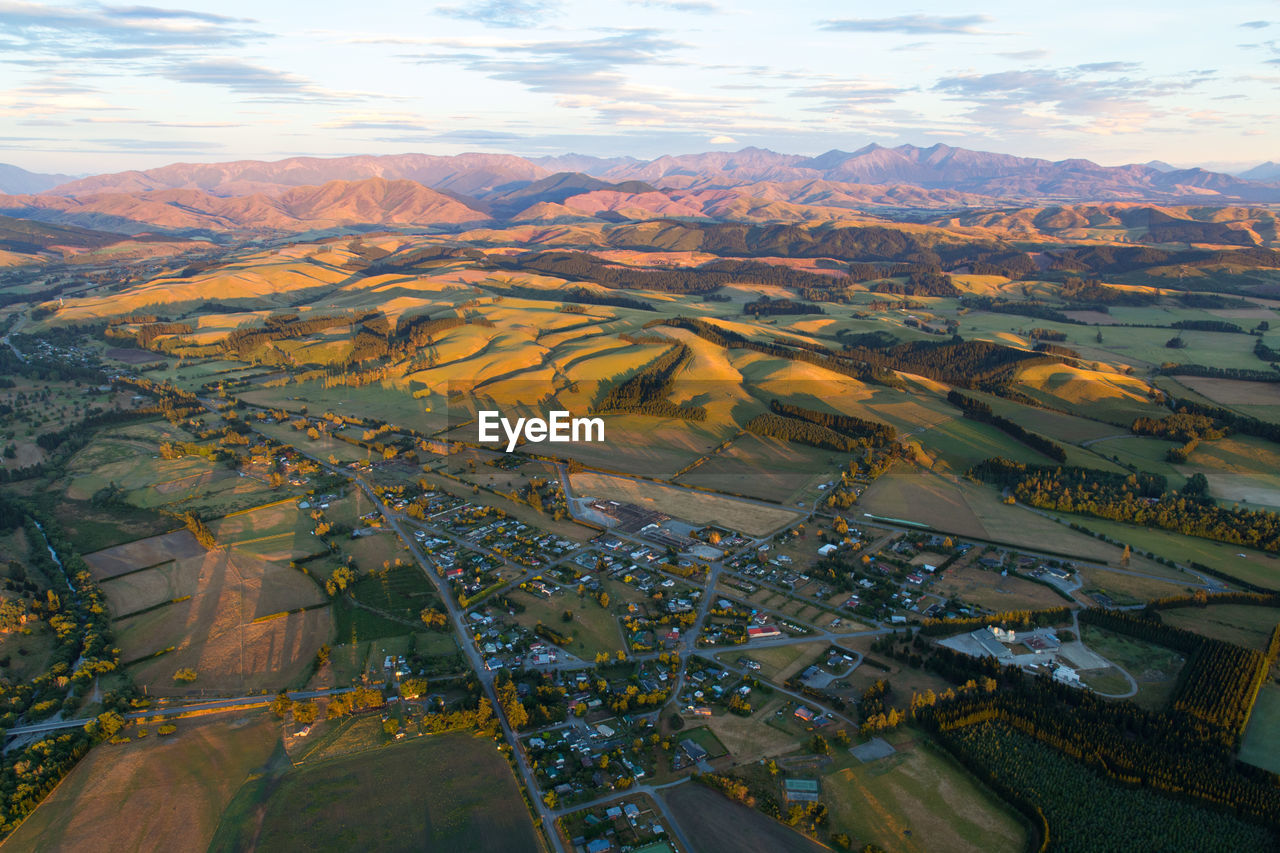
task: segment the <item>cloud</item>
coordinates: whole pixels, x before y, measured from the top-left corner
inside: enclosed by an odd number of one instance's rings
[[[440,14],[459,19],[475,21],[492,26],[503,27],[532,27],[543,22],[544,18],[560,10],[560,0],[481,0],[464,6],[438,6],[435,11]]]
[[[1134,132],[1148,128],[1153,121],[1169,113],[1156,104],[1161,97],[1185,92],[1206,79],[1201,75],[1166,81],[1125,77],[1097,78],[1098,70],[1117,67],[1111,63],[1097,63],[1063,69],[1033,69],[948,77],[938,80],[933,87],[934,91],[968,104],[966,117],[981,126],[1012,131],[1041,132],[1056,130],[1111,134]]]
[[[628,0],[629,4],[648,8],[663,9],[672,11],[699,14],[714,14],[721,13],[725,10],[717,4],[708,0]]]
[[[1126,72],[1136,70],[1140,67],[1140,63],[1123,61],[1109,61],[1105,62],[1086,63],[1075,66],[1078,70],[1091,73],[1102,72]]]
[[[1000,52],[995,55],[1004,58],[1018,60],[1028,60],[1042,58],[1049,54],[1048,50],[1036,48],[1017,51],[1005,52]]]
[[[459,48],[450,52],[437,52],[417,58],[422,63],[459,62],[468,68],[495,79],[522,84],[531,91],[555,94],[606,97],[619,93],[627,84],[620,71],[623,67],[669,63],[669,53],[684,46],[652,28],[611,32],[599,38],[576,41],[513,42],[483,43],[460,41],[440,41],[441,46]]]
[[[738,144],[738,140],[728,135],[718,135],[712,137],[708,140],[709,144],[716,145]]]
[[[1246,22],[1240,24],[1239,27],[1243,28],[1258,29],[1262,29],[1271,26],[1271,22],[1264,20],[1255,20]]]
[[[289,73],[257,65],[236,58],[210,58],[193,60],[176,60],[168,64],[160,73],[167,79],[177,82],[222,86],[236,93],[254,95],[261,99],[301,101],[332,101],[341,99],[344,94],[324,90],[305,78]]]
[[[820,22],[819,27],[824,30],[839,32],[930,34],[979,34],[984,32],[975,28],[979,25],[990,22],[990,18],[984,15],[938,16],[914,14],[887,18],[867,18],[833,19]]]
[[[266,33],[247,27],[254,21],[202,12],[142,6],[123,7],[95,4],[56,6],[12,0],[0,0],[0,22],[3,26],[4,49],[6,54],[33,54],[49,56],[112,59],[132,59],[149,56],[161,56],[172,50],[205,50],[217,47],[239,47],[267,37]]]

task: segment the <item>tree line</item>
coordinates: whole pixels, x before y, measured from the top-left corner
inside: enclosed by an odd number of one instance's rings
[[[1127,475],[1069,466],[1059,467],[1028,465],[996,457],[983,461],[970,469],[969,476],[1010,491],[1017,500],[1037,508],[1091,515],[1101,518],[1169,530],[1179,533],[1272,552],[1280,551],[1280,515],[1269,511],[1221,507],[1204,495],[1167,492],[1165,477],[1144,472]]]
[[[685,344],[677,344],[669,349],[654,362],[634,376],[612,387],[595,409],[596,413],[620,412],[678,418],[700,422],[706,420],[706,409],[700,406],[679,406],[667,399],[673,388],[675,376],[692,360],[692,351]]]
[[[947,396],[947,401],[963,410],[965,417],[992,425],[1029,447],[1058,462],[1065,462],[1067,457],[1065,449],[1060,445],[1045,437],[1027,430],[1014,421],[994,413],[990,406],[984,402],[964,395],[952,389]]]

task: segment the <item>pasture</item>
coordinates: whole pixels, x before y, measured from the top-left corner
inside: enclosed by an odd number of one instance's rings
[[[848,753],[838,753],[833,767],[821,777],[822,798],[830,808],[830,830],[845,833],[855,840],[855,850],[870,842],[891,853],[930,853],[937,850],[986,852],[1023,850],[1025,831],[1014,813],[966,772],[939,751],[928,748],[922,738],[897,744],[895,754],[864,765]]]
[[[1164,610],[1160,612],[1161,621],[1166,624],[1246,647],[1265,650],[1274,629],[1280,622],[1280,608],[1227,604],[1216,604],[1206,607],[1193,607]]]
[[[519,589],[512,590],[509,595],[512,600],[524,605],[526,609],[513,617],[518,624],[530,628],[540,622],[553,629],[572,638],[572,643],[562,648],[583,659],[592,660],[598,652],[613,653],[627,648],[617,617],[612,613],[612,607],[622,600],[607,586],[612,600],[610,608],[603,608],[590,597],[580,599],[570,592],[562,592],[545,599]],[[572,610],[572,621],[565,623],[561,617],[565,610]]]
[[[932,591],[945,598],[957,598],[969,604],[996,611],[1027,609],[1033,610],[1060,606],[1065,603],[1063,598],[1054,590],[1011,573],[1003,576],[999,571],[984,570],[972,559],[965,566],[955,565],[946,571],[933,585]]]
[[[114,617],[114,631],[133,680],[155,694],[186,694],[191,688],[241,691],[278,688],[291,684],[310,665],[317,649],[331,638],[332,620],[324,595],[313,582],[294,569],[241,554],[217,551],[175,558],[139,571],[120,571],[120,549],[110,549],[116,553],[86,557],[101,583]],[[197,670],[198,678],[192,688],[176,686],[172,678],[174,671],[187,667]],[[133,552],[148,553],[142,543],[133,543]],[[150,554],[164,553],[160,542]]]
[[[587,472],[571,474],[570,481],[575,496],[616,500],[659,511],[695,524],[717,524],[754,536],[765,535],[799,519],[799,514],[782,507],[773,507],[722,496],[650,482]]]
[[[161,737],[153,731],[145,738],[138,738],[136,727],[122,733],[134,738],[129,744],[99,746],[88,753],[49,797],[5,843],[13,850],[153,850],[162,839],[165,851],[201,853],[207,849],[224,810],[246,778],[268,761],[279,744],[279,723],[265,712],[252,712],[238,718],[233,715],[179,721],[177,734]]]
[[[461,733],[415,738],[387,746],[304,764],[260,785],[245,785],[227,811],[209,850],[228,851],[251,848],[287,851],[348,851],[465,850],[486,853],[539,853],[541,846],[514,775],[492,741]]]
[[[1062,518],[1079,524],[1120,542],[1129,543],[1133,549],[1147,551],[1186,564],[1197,562],[1242,580],[1273,589],[1280,589],[1280,559],[1268,554],[1234,545],[1153,528],[1146,528],[1085,516],[1063,514]]]
[[[665,792],[661,795],[690,842],[699,853],[821,853],[825,848],[797,832],[755,810],[734,802],[715,791],[697,784],[686,784]]]
[[[1245,731],[1239,754],[1240,760],[1276,773],[1280,773],[1280,685],[1271,680],[1260,691]]]

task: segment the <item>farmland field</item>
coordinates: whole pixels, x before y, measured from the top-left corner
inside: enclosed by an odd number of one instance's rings
[[[648,509],[655,509],[695,524],[716,523],[752,535],[763,535],[799,519],[798,514],[782,507],[772,507],[655,483],[591,473],[575,473],[570,476],[575,498],[586,496],[629,502]]]
[[[951,568],[935,583],[933,589],[939,594],[949,598],[956,598],[989,610],[999,611],[1025,609],[1039,609],[1061,606],[1065,600],[1054,590],[1012,574],[1002,576],[1001,572],[983,570],[972,562],[968,566]]]
[[[163,737],[152,731],[147,738],[137,740],[135,729],[125,731],[136,738],[130,743],[96,748],[77,766],[52,796],[5,843],[14,850],[152,850],[157,839],[164,839],[165,850],[201,853],[208,848],[221,814],[247,776],[267,762],[279,743],[279,723],[263,711],[243,717],[180,721],[178,733]]]
[[[1271,680],[1259,693],[1247,726],[1239,754],[1240,760],[1280,774],[1280,685]]]
[[[1061,514],[1064,520],[1076,523],[1121,542],[1128,543],[1135,549],[1151,552],[1183,564],[1198,562],[1237,578],[1268,588],[1280,589],[1280,560],[1270,555],[1225,543],[1187,536],[1164,530],[1140,527],[1087,516]]]
[[[717,792],[696,784],[687,784],[662,794],[676,820],[699,853],[820,853],[824,848],[811,840],[754,810],[729,800]]]
[[[917,740],[907,745],[899,745],[896,754],[864,765],[847,753],[838,756],[835,766],[822,777],[823,799],[831,807],[831,830],[847,832],[858,844],[873,843],[892,853],[947,851],[1017,851],[1023,849],[1025,830],[1011,810],[946,757]]]
[[[103,585],[116,620],[114,628],[124,661],[131,662],[130,675],[153,692],[174,692],[173,673],[180,668],[193,668],[199,673],[195,688],[243,690],[284,687],[309,665],[318,647],[329,640],[332,629],[326,599],[317,586],[298,571],[241,554],[214,551],[123,575]],[[115,566],[120,558],[113,563],[99,561],[98,566]],[[142,552],[144,544],[125,547]],[[162,553],[159,542],[151,553]]]
[[[1243,646],[1264,650],[1276,625],[1280,623],[1280,609],[1265,607],[1225,604],[1219,604],[1206,607],[1177,608],[1161,611],[1161,621],[1170,625]]]
[[[209,850],[231,851],[253,846],[264,850],[347,851],[469,850],[478,853],[536,853],[542,849],[511,770],[489,740],[459,733],[420,738],[291,768],[265,785],[246,784],[228,809]],[[395,819],[367,820],[371,812]]]

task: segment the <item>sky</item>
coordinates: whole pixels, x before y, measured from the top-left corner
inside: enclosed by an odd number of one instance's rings
[[[1083,157],[1108,165],[1160,159],[1178,166],[1241,168],[1280,158],[1280,0],[1044,3],[988,2],[969,11],[952,2],[893,7],[870,2],[737,2],[733,0],[500,0],[177,2],[175,6],[0,0],[0,161],[35,171],[84,174],[189,162],[358,154],[496,152],[533,156],[571,152],[642,157],[756,146],[797,154],[856,149],[870,143],[956,146],[1053,159]]]

